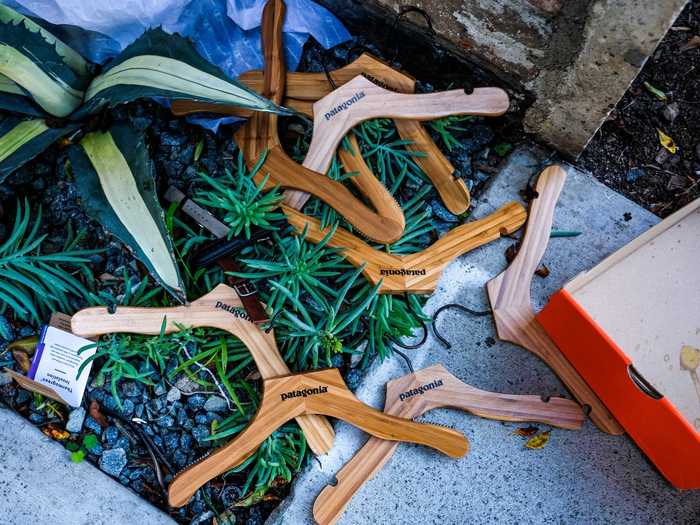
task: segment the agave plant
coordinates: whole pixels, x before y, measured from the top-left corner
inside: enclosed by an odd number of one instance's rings
[[[102,113],[117,105],[145,97],[203,101],[284,114],[288,111],[261,97],[225,75],[216,67],[204,60],[184,38],[155,29],[148,31],[100,70],[59,39],[30,19],[5,6],[0,5],[0,108],[10,112],[0,120],[0,184],[15,170],[63,136],[73,141],[69,155],[78,190],[87,212],[129,247],[159,282],[178,299],[184,299],[183,284],[155,190],[153,170],[143,137],[124,123],[116,123],[108,129],[99,128]]]

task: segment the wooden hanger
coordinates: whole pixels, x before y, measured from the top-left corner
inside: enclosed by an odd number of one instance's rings
[[[388,215],[376,212],[357,198],[340,182],[331,179],[322,172],[317,172],[300,165],[288,156],[282,147],[278,135],[277,116],[272,114],[266,115],[256,111],[242,128],[233,136],[250,167],[265,154],[265,161],[254,180],[259,183],[268,174],[268,187],[280,186],[286,188],[294,188],[295,192],[285,191],[285,202],[300,191],[305,195],[313,194],[337,211],[367,237],[380,242],[393,242],[402,236],[405,225],[402,210],[395,200],[379,181],[363,180],[352,183],[372,187],[367,198],[377,210],[389,211]],[[272,100],[281,101],[285,88],[285,70],[281,29],[284,16],[284,3],[280,0],[270,0],[263,9],[262,37],[265,60],[264,78],[262,94]],[[365,163],[358,154],[355,163]]]
[[[487,283],[487,290],[499,338],[522,346],[544,360],[557,375],[580,403],[590,406],[590,418],[600,430],[617,435],[625,432],[605,406],[560,351],[535,318],[530,296],[531,280],[548,244],[556,204],[566,178],[566,172],[558,165],[547,167],[540,175],[536,187],[537,197],[532,200],[525,232],[517,255],[505,271]]]
[[[351,424],[378,438],[394,441],[404,441],[429,446],[451,457],[462,457],[468,452],[468,441],[460,432],[435,425],[416,423],[411,420],[385,414],[359,401],[349,390],[336,368],[267,379],[263,383],[263,395],[258,411],[248,427],[229,443],[175,476],[169,488],[169,504],[178,508],[188,502],[199,487],[214,477],[240,464],[253,454],[265,439],[291,418],[303,415],[318,414],[335,417]]]
[[[414,419],[433,409],[444,407],[460,409],[478,416],[496,420],[526,422],[538,422],[566,429],[580,429],[585,418],[580,405],[571,400],[555,397],[546,402],[536,395],[515,395],[495,393],[478,389],[463,382],[450,373],[443,365],[437,364],[390,381],[386,385],[385,413],[404,418]],[[373,478],[389,460],[397,449],[398,443],[371,437],[363,446],[336,474],[337,484],[325,486],[314,502],[313,515],[316,522],[325,525],[336,523],[353,496],[365,482]]]
[[[462,89],[424,94],[405,94],[395,93],[379,86],[360,75],[314,103],[314,124],[312,140],[304,162],[305,167],[324,174],[329,167],[336,148],[348,131],[361,122],[378,117],[407,119],[423,121],[454,115],[500,116],[508,110],[509,102],[508,95],[501,88],[477,88],[469,95]]]
[[[393,91],[401,93],[413,93],[415,89],[415,79],[367,53],[363,53],[356,60],[341,68],[327,73],[303,73],[287,72],[285,81],[286,89],[283,105],[313,118],[313,103],[332,92],[329,76],[335,85],[343,85],[360,74]],[[450,212],[456,215],[466,212],[470,203],[469,192],[463,180],[454,176],[455,168],[436,145],[427,131],[417,120],[395,119],[394,123],[401,138],[411,142],[405,146],[409,151],[420,152],[425,155],[413,157],[414,161],[431,180],[439,194],[443,203]],[[184,100],[173,101],[172,110],[175,115],[183,115],[204,111],[219,112],[222,105]],[[263,89],[263,71],[249,71],[240,76],[239,80],[252,90],[261,93]],[[224,109],[227,114],[250,117],[252,111],[231,106]]]
[[[525,222],[527,214],[523,206],[515,202],[510,202],[485,218],[465,223],[451,230],[429,247],[418,253],[407,255],[396,255],[377,250],[345,229],[339,227],[328,242],[328,246],[341,248],[345,258],[356,267],[365,264],[363,275],[374,285],[382,281],[379,293],[429,293],[433,291],[445,267],[458,256],[519,229]],[[283,206],[287,219],[297,232],[302,233],[306,228],[306,239],[315,242],[320,242],[328,232],[330,228],[322,229],[319,221],[293,209]]]
[[[106,307],[93,307],[84,309],[76,313],[71,320],[71,331],[77,335],[87,337],[119,332],[154,335],[160,334],[164,317],[166,321],[166,333],[178,332],[181,327],[213,327],[229,332],[241,340],[250,352],[262,377],[266,379],[291,373],[278,350],[273,332],[266,333],[252,322],[245,311],[242,303],[234,289],[224,284],[219,284],[209,293],[187,305],[167,308],[117,307],[112,314]],[[300,416],[297,420],[305,435],[310,447],[315,454],[326,454],[332,446],[335,434],[327,419],[316,416]]]

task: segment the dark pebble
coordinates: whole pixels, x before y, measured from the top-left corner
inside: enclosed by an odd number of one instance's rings
[[[184,409],[181,409],[177,411],[177,425],[181,427],[184,427],[187,421],[188,422],[189,421],[189,417]]]
[[[345,378],[347,386],[352,390],[356,389],[359,385],[362,379],[363,375],[359,370],[355,369],[350,369],[347,373]]]
[[[200,425],[204,425],[208,423],[208,418],[206,413],[200,413],[195,416],[194,420],[196,424]]]
[[[18,389],[16,395],[15,402],[18,406],[19,405],[26,403],[32,398],[31,394],[27,391],[23,389]]]
[[[175,422],[174,418],[171,416],[163,416],[159,418],[158,417],[157,424],[162,428],[169,428],[173,426],[174,426]]]
[[[187,399],[187,404],[190,409],[198,409],[203,407],[206,403],[206,399],[204,395],[198,394],[194,394]]]
[[[173,455],[173,459],[177,467],[181,468],[188,464],[188,455],[185,451],[177,449]]]
[[[96,456],[100,456],[104,453],[104,449],[101,444],[97,443],[94,447],[87,449],[89,453]]]
[[[121,388],[122,394],[127,397],[140,397],[143,391],[143,387],[141,383],[135,382],[126,382],[121,384]]]
[[[102,428],[96,420],[90,416],[86,416],[88,417],[85,420],[84,427],[88,429],[94,433],[99,436],[102,432]]]
[[[114,446],[114,445],[119,437],[119,430],[114,426],[109,426],[104,432],[102,438],[104,443],[110,447]]]
[[[203,440],[209,436],[209,430],[206,426],[202,425],[196,425],[192,430],[192,435],[201,445]]]
[[[178,448],[180,442],[180,438],[178,434],[174,432],[171,432],[166,435],[163,440],[167,450],[172,451]]]
[[[638,168],[636,167],[629,170],[626,175],[626,180],[629,182],[634,182],[639,179],[646,176],[648,172],[642,168]]]
[[[189,450],[192,446],[192,437],[191,435],[187,433],[183,433],[180,437],[179,441],[180,447],[186,450]]]
[[[105,452],[99,460],[99,467],[105,472],[117,478],[127,464],[126,452],[122,449],[113,449]]]
[[[136,480],[131,481],[129,485],[135,491],[140,494],[142,494],[143,493],[145,489],[145,485],[144,481],[140,479],[136,479]]]
[[[135,406],[134,402],[129,399],[125,399],[127,400],[123,400],[122,405],[121,414],[126,417],[128,418],[132,416],[134,414]]]
[[[7,341],[11,341],[14,340],[14,329],[9,321],[4,315],[0,315],[0,339]]]
[[[166,132],[162,132],[159,134],[159,138],[162,145],[171,147],[180,146],[186,143],[188,139],[184,134],[173,134]]]
[[[222,491],[220,497],[222,504],[227,508],[232,506],[237,501],[241,499],[240,487],[233,485],[227,485]]]
[[[37,424],[41,424],[45,422],[46,418],[43,413],[33,412],[29,415],[29,419],[32,423]]]

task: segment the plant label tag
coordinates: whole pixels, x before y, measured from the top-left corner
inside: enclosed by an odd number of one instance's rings
[[[73,407],[80,406],[91,368],[91,363],[87,365],[79,379],[77,377],[78,371],[82,363],[95,353],[96,349],[92,348],[80,354],[78,353],[81,348],[95,343],[89,340],[52,326],[45,326],[42,330],[28,377],[35,381],[51,388],[69,405]]]

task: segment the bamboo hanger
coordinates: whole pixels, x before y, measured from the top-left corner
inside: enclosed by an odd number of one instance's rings
[[[429,446],[451,457],[462,457],[468,452],[468,442],[460,432],[435,425],[416,423],[411,420],[385,414],[359,401],[349,390],[337,369],[327,369],[264,380],[262,399],[257,413],[247,428],[229,443],[175,476],[169,488],[169,504],[178,507],[184,505],[201,486],[214,477],[240,464],[253,454],[264,440],[289,419],[303,415],[320,414],[341,419],[381,439],[396,441],[405,441]]]
[[[413,93],[415,89],[415,79],[404,73],[392,68],[386,63],[367,53],[363,53],[356,60],[341,68],[328,73],[304,73],[286,72],[286,95],[283,105],[313,118],[313,103],[331,92],[330,76],[335,85],[343,85],[360,74],[390,90],[401,93]],[[401,138],[411,142],[404,147],[410,151],[421,152],[425,155],[412,158],[431,180],[447,209],[455,215],[463,214],[469,207],[470,201],[469,192],[463,180],[454,176],[455,168],[436,145],[427,131],[417,120],[395,119],[394,123]],[[175,115],[182,115],[205,111],[218,112],[222,106],[209,103],[181,100],[173,102],[172,110]],[[238,78],[248,87],[259,93],[263,91],[263,72],[258,70],[245,73]],[[230,106],[231,111],[225,110],[227,114],[250,117],[252,111]]]
[[[559,166],[550,166],[540,173],[536,188],[537,197],[532,200],[525,232],[517,255],[505,271],[487,283],[487,290],[499,338],[520,345],[544,360],[557,375],[580,403],[590,406],[590,418],[600,430],[617,435],[625,432],[605,406],[560,351],[535,318],[530,296],[531,280],[548,244],[556,204],[566,178],[566,172]]]
[[[383,88],[360,75],[314,103],[314,124],[312,140],[303,165],[317,172],[325,173],[330,165],[336,147],[351,128],[366,120],[382,117],[408,119],[421,121],[462,114],[488,116],[496,116],[504,114],[508,110],[509,102],[507,94],[501,88],[476,88],[470,95],[461,89],[425,94],[399,94]]]
[[[460,409],[480,417],[497,420],[527,422],[538,422],[566,429],[579,429],[582,425],[584,416],[580,406],[574,401],[557,397],[545,402],[539,396],[502,394],[481,390],[464,383],[453,375],[440,363],[389,381],[386,386],[385,413],[412,420],[433,409],[443,407]],[[373,478],[390,459],[398,447],[398,443],[371,437],[365,444],[336,474],[337,484],[325,486],[316,498],[313,508],[313,515],[316,522],[325,525],[336,523],[353,496],[365,482]]]
[[[266,333],[253,323],[247,315],[240,299],[234,289],[221,283],[209,293],[187,305],[167,308],[119,307],[111,314],[106,307],[94,307],[83,309],[72,316],[71,327],[73,333],[86,337],[119,332],[158,335],[161,331],[163,320],[166,319],[166,333],[178,332],[181,327],[213,327],[229,332],[241,340],[249,350],[262,377],[269,378],[289,374],[290,371],[279,353],[273,332]],[[300,416],[297,420],[305,435],[310,447],[315,454],[326,454],[332,446],[334,438],[334,432],[329,422],[324,418],[316,416]]]
[[[268,187],[280,186],[302,191],[314,195],[336,210],[368,238],[381,242],[393,242],[401,237],[406,224],[400,206],[379,181],[372,177],[352,177],[353,183],[368,191],[367,195],[370,201],[379,212],[374,211],[357,198],[340,182],[331,179],[322,172],[317,172],[300,165],[288,156],[282,147],[278,136],[276,115],[256,112],[242,128],[233,136],[250,167],[265,154],[265,160],[255,179],[259,184],[268,173]],[[281,29],[284,16],[284,3],[280,0],[270,0],[263,9],[262,37],[265,59],[263,95],[272,100],[281,101],[285,87],[285,68],[283,54]],[[360,155],[356,155],[357,159],[350,161],[355,165],[363,162]],[[290,190],[285,192],[285,200],[289,200]]]
[[[365,264],[363,274],[374,286],[381,281],[380,293],[429,293],[433,291],[445,267],[458,256],[519,229],[525,222],[527,214],[524,208],[516,202],[511,202],[485,218],[465,223],[451,230],[429,247],[418,253],[407,255],[396,255],[377,250],[343,228],[337,228],[335,233],[328,242],[329,246],[340,248],[346,259],[356,267]],[[320,242],[328,232],[329,228],[322,230],[319,221],[290,208],[282,206],[288,220],[298,233],[302,233],[306,228],[306,238],[314,242]]]

